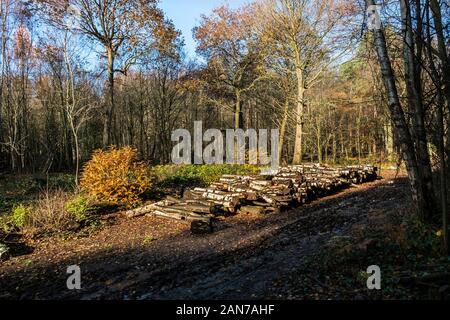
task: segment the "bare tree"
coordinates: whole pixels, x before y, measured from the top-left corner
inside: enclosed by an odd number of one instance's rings
[[[126,74],[130,67],[138,62],[141,56],[161,43],[170,42],[176,34],[175,30],[166,28],[163,14],[157,6],[157,0],[70,0],[65,5],[58,1],[48,0],[46,4],[49,15],[53,21],[60,25],[82,33],[96,41],[102,48],[107,60],[107,74],[109,93],[109,102],[105,108],[103,134],[103,143],[104,147],[114,142],[114,123],[115,103],[114,96],[115,74],[118,72]],[[159,38],[157,43],[155,38]]]
[[[67,81],[65,93],[65,101],[64,110],[66,114],[69,126],[73,136],[75,148],[75,183],[78,187],[78,179],[80,163],[80,151],[79,132],[82,127],[89,119],[91,115],[91,111],[96,106],[89,101],[89,97],[85,97],[82,92],[83,97],[76,93],[75,81],[74,64],[73,60],[77,58],[72,55],[71,48],[71,37],[69,33],[65,31],[63,38],[62,49],[67,75]]]
[[[262,30],[267,41],[276,43],[271,47],[276,49],[275,55],[289,59],[290,62],[283,71],[295,74],[296,88],[296,121],[295,146],[293,164],[300,164],[303,158],[304,110],[306,101],[305,92],[314,85],[329,65],[345,52],[345,47],[337,56],[333,49],[333,42],[337,43],[337,38],[333,35],[343,20],[345,11],[335,1],[325,0],[316,1],[302,0],[267,0],[260,8],[260,19],[262,23]]]
[[[257,83],[267,78],[262,62],[264,55],[264,47],[260,46],[257,38],[253,30],[254,5],[249,5],[236,10],[232,10],[227,7],[220,7],[214,10],[213,14],[209,17],[203,16],[200,25],[194,29],[194,35],[199,44],[198,51],[208,60],[209,64],[208,68],[211,82],[226,92],[230,92],[234,97],[234,122],[236,130],[244,128],[243,105],[243,95],[253,89],[254,89]]]

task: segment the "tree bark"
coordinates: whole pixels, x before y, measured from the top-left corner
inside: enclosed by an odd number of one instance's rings
[[[411,10],[407,0],[400,0],[400,6],[401,10],[404,47],[403,49],[405,68],[405,79],[409,106],[412,111],[413,117],[412,121],[413,125],[412,130],[412,134],[416,141],[416,155],[419,175],[421,178],[424,198],[430,208],[426,213],[425,220],[430,221],[431,215],[435,210],[436,206],[436,201],[434,195],[432,173],[425,127],[422,91],[422,86],[420,76],[420,71],[418,59],[415,55],[415,46],[418,50],[417,57],[422,55],[422,50],[420,44],[414,42],[412,23]],[[422,24],[419,20],[418,25]],[[420,15],[420,12],[416,14]]]
[[[393,158],[395,148],[394,147],[394,141],[392,129],[392,124],[390,119],[387,119],[384,125],[385,145],[385,150],[389,161],[393,161],[394,157]]]
[[[447,102],[447,107],[450,111],[450,60],[447,54],[447,48],[444,34],[443,29],[441,9],[437,0],[430,0],[429,4],[433,15],[434,26],[436,34],[438,47],[438,51],[440,59],[442,63],[443,76],[444,82],[444,89],[445,95]]]
[[[445,103],[445,98],[442,89],[446,87],[442,85],[441,78],[434,62],[432,51],[432,39],[430,27],[430,16],[428,7],[426,12],[427,26],[427,51],[430,68],[430,74],[436,87],[436,93],[437,101],[436,110],[437,108],[436,117],[438,131],[437,138],[437,142],[440,164],[439,176],[440,180],[440,186],[441,208],[442,219],[443,239],[444,249],[447,254],[450,254],[448,230],[448,211],[447,204],[448,206],[447,191],[447,175],[445,141],[444,135],[445,135],[444,113]]]
[[[303,124],[304,102],[304,91],[303,71],[300,66],[296,66],[297,90],[297,99],[296,122],[296,132],[294,148],[294,155],[293,164],[297,165],[302,163],[303,153]],[[298,61],[297,64],[301,64]]]
[[[404,113],[400,103],[398,92],[396,87],[395,78],[388,52],[385,36],[382,28],[373,30],[376,51],[380,65],[385,89],[387,93],[389,109],[395,130],[394,133],[399,145],[403,160],[405,161],[410,182],[413,200],[416,204],[417,209],[417,213],[420,219],[424,221],[431,215],[431,209],[429,205],[426,201],[423,192],[422,182],[420,177],[412,138],[408,128]],[[366,0],[366,6],[376,5],[374,0]]]
[[[289,99],[287,98],[287,94],[285,93],[286,94],[286,98],[284,106],[283,115],[282,121],[280,129],[280,134],[279,147],[278,145],[279,151],[279,163],[282,163],[283,153],[283,149],[285,137],[285,134],[287,125],[289,108]]]
[[[236,89],[235,92],[235,100],[236,98],[235,105],[235,129],[243,129],[243,115],[242,110],[241,91],[238,89]]]
[[[107,46],[108,68],[108,75],[109,97],[109,102],[106,107],[105,112],[104,124],[103,133],[103,147],[105,148],[112,144],[113,117],[114,113],[115,106],[114,95],[114,68],[115,54],[113,48]]]

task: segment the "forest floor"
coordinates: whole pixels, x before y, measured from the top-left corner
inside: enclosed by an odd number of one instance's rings
[[[102,226],[90,233],[68,237],[56,236],[38,239],[26,239],[21,252],[0,264],[0,299],[364,299],[429,297],[429,287],[413,285],[416,267],[405,268],[406,260],[384,261],[382,253],[388,251],[370,230],[378,230],[377,226],[391,224],[390,219],[411,213],[409,187],[404,173],[397,177],[395,171],[384,171],[379,180],[352,188],[293,210],[276,215],[261,216],[237,215],[218,222],[216,232],[205,236],[193,236],[185,224],[153,217],[127,219],[120,213],[105,215],[102,219]],[[383,289],[376,292],[367,289],[364,273],[369,265],[380,265],[384,277],[399,275],[400,282],[383,278]],[[80,265],[82,290],[72,291],[66,288],[67,268],[71,265]],[[339,256],[351,257],[356,251],[358,259],[339,261],[331,269],[329,261],[320,256],[329,251],[335,244],[347,242],[334,252]],[[441,294],[449,290],[440,283],[429,285]],[[427,258],[426,265],[436,265],[436,259]],[[404,279],[408,284],[398,289]]]

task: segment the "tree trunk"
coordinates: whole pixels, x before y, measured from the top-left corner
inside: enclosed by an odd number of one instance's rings
[[[445,98],[446,102],[446,107],[449,112],[450,110],[450,59],[447,53],[447,47],[443,29],[442,17],[441,10],[439,4],[437,0],[430,0],[429,3],[432,12],[438,47],[438,52],[442,67],[443,87],[443,94]],[[443,142],[446,148],[447,157],[450,157],[450,138]]]
[[[243,118],[242,107],[241,94],[240,90],[236,89],[235,92],[235,100],[236,98],[235,105],[235,129],[243,129]]]
[[[440,164],[440,173],[439,171],[440,185],[441,209],[442,219],[443,239],[444,249],[447,254],[450,254],[448,230],[447,185],[447,175],[446,160],[445,139],[444,137],[445,133],[444,114],[445,102],[444,95],[442,91],[445,86],[442,85],[441,78],[434,62],[432,50],[432,39],[430,27],[430,19],[429,10],[426,11],[427,27],[427,52],[430,65],[430,74],[436,87],[437,107],[436,118],[438,131],[437,138],[437,142]]]
[[[279,147],[278,145],[279,151],[279,163],[282,163],[283,154],[283,150],[285,135],[288,117],[289,107],[289,99],[286,97],[283,114],[283,117],[280,130],[280,134]]]
[[[410,181],[413,199],[416,204],[419,218],[424,220],[431,215],[432,210],[426,201],[423,192],[421,177],[420,177],[416,160],[412,138],[408,128],[404,113],[401,106],[396,86],[395,79],[390,59],[388,53],[385,37],[382,28],[373,30],[375,45],[382,73],[383,81],[388,98],[388,103],[389,109],[394,126],[396,139],[400,146],[400,150],[404,161],[405,161]],[[366,0],[366,6],[376,5],[374,0]]]
[[[441,9],[437,0],[431,0],[429,2],[433,16],[434,26],[436,34],[438,47],[438,51],[440,59],[442,63],[443,76],[444,82],[444,91],[447,102],[447,108],[450,108],[450,60],[447,54],[447,49],[446,42],[443,29]]]
[[[301,164],[303,156],[303,124],[304,102],[304,90],[303,71],[298,65],[296,69],[297,85],[297,99],[296,122],[296,132],[294,148],[294,156],[293,163],[294,165]]]
[[[384,126],[385,132],[385,148],[387,155],[387,157],[389,161],[393,161],[394,149],[394,142],[392,128],[392,124],[390,119],[388,119],[385,124]]]
[[[362,107],[361,104],[358,108],[357,126],[356,133],[356,143],[358,158],[358,162],[359,164],[361,163],[362,153],[361,147],[362,149],[361,142],[361,125],[362,111]]]
[[[80,157],[79,145],[78,136],[77,130],[75,128],[73,123],[73,119],[71,119],[71,123],[70,124],[73,135],[75,147],[75,177],[74,182],[75,180],[75,185],[78,186],[79,167]]]
[[[414,52],[416,45],[413,36],[411,11],[407,0],[400,0],[403,34],[404,32],[404,45],[405,79],[409,106],[413,114],[413,123],[412,134],[416,141],[416,155],[419,175],[422,181],[423,195],[431,210],[430,209],[425,218],[428,222],[431,218],[431,215],[436,207],[436,201],[434,195],[433,183],[430,159],[428,151],[428,146],[425,128],[424,117],[424,113],[422,92],[420,76],[419,63],[416,58]],[[422,55],[421,48],[417,42],[418,58]],[[418,25],[422,25],[419,21]]]
[[[318,163],[322,163],[323,159],[322,158],[322,150],[321,133],[321,127],[320,120],[319,118],[317,125],[316,141],[317,147],[317,151]]]
[[[450,253],[449,246],[448,226],[447,205],[447,183],[446,170],[445,149],[444,136],[445,132],[443,112],[444,100],[439,89],[437,95],[438,96],[437,115],[438,128],[439,136],[438,140],[438,145],[440,164],[440,186],[441,208],[443,232],[443,238],[444,248],[446,253]]]
[[[112,136],[113,132],[112,132],[114,109],[115,105],[114,98],[114,66],[115,54],[113,49],[107,46],[108,66],[108,74],[109,96],[109,102],[106,107],[105,112],[104,124],[103,133],[103,147],[105,148],[112,144]]]

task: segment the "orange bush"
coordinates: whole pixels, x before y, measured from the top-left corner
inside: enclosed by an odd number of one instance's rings
[[[140,197],[151,185],[151,181],[148,167],[142,162],[137,161],[137,151],[130,147],[125,147],[118,149],[115,147],[111,147],[106,151],[98,150],[94,151],[92,159],[85,164],[81,179],[81,186],[84,191],[99,201],[116,204],[122,203],[131,204],[138,202]]]

